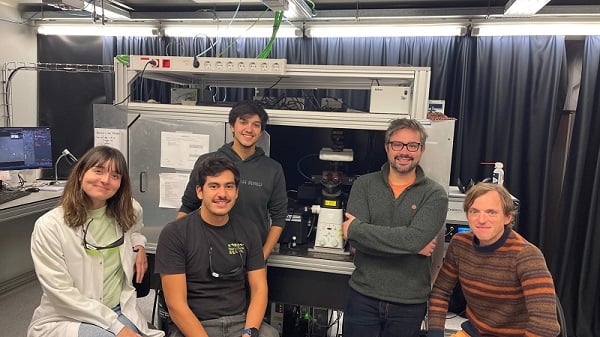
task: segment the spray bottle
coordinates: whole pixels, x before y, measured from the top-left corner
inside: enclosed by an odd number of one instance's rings
[[[504,181],[504,176],[503,163],[501,162],[495,162],[495,169],[493,170],[492,177],[492,183],[496,184],[503,185]]]

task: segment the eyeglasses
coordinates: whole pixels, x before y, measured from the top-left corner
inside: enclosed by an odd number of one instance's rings
[[[120,246],[124,243],[124,233],[122,233],[121,237],[108,245],[104,246],[97,246],[92,244],[87,241],[86,236],[87,238],[88,229],[93,219],[91,219],[83,230],[84,234],[83,239],[83,244],[85,249],[90,250],[101,250],[119,247]]]
[[[414,152],[418,151],[421,146],[421,143],[415,142],[406,143],[394,141],[393,141],[388,142],[388,143],[394,151],[401,151],[405,146],[409,152]]]
[[[209,249],[209,263],[210,275],[215,278],[220,279],[226,280],[239,279],[244,273],[244,262],[241,251],[241,247],[237,247],[237,250],[240,257],[240,265],[231,270],[227,272],[218,272],[213,268],[212,257],[213,248],[210,244]]]

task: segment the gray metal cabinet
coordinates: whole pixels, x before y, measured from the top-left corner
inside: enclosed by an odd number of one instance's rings
[[[209,135],[209,151],[215,151],[225,142],[225,122],[208,122],[191,119],[184,120],[184,116],[170,116],[168,119],[160,116],[149,116],[141,115],[131,125],[128,132],[129,150],[129,166],[134,198],[142,205],[144,212],[144,232],[147,236],[148,242],[153,243],[157,242],[159,232],[167,223],[174,220],[177,212],[176,208],[159,208],[160,192],[159,173],[189,173],[189,171],[177,170],[173,168],[161,167],[161,132],[185,132]]]

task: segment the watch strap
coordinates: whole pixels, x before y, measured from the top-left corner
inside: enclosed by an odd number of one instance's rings
[[[251,337],[258,337],[259,335],[259,330],[257,328],[251,327],[253,328],[246,328],[244,329],[242,334],[246,334],[250,336]]]

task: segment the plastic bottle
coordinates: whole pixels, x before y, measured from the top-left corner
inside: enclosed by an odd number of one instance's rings
[[[503,185],[504,181],[504,176],[503,163],[501,162],[495,162],[495,168],[492,175],[492,183],[496,184]]]

